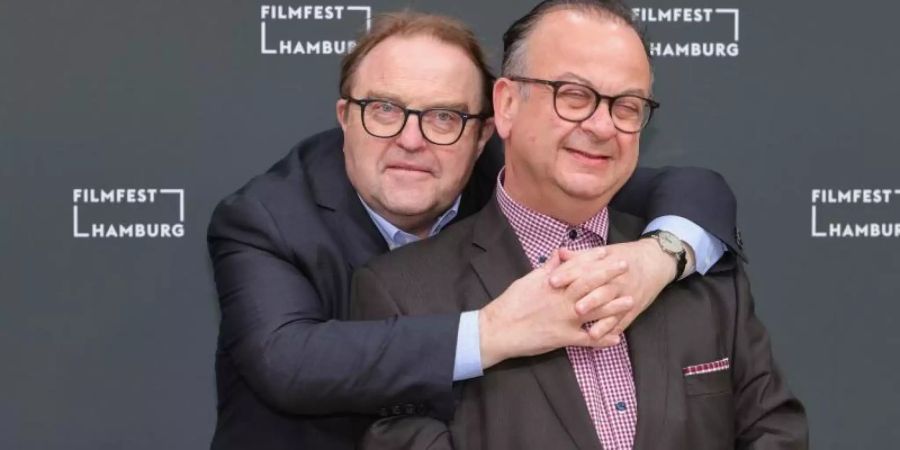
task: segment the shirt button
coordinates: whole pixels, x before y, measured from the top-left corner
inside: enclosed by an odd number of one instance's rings
[[[618,411],[625,411],[627,408],[626,404],[623,402],[619,402],[615,404],[615,409]]]
[[[568,233],[568,236],[570,240],[574,240],[578,237],[578,233],[577,230],[573,229],[570,229]]]
[[[537,260],[539,264],[543,264],[547,261],[547,257],[542,255],[537,258]]]

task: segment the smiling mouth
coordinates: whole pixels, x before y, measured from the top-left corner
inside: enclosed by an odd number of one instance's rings
[[[576,155],[581,157],[587,159],[594,161],[605,161],[610,159],[610,156],[600,155],[596,155],[587,153],[577,150],[571,148],[565,147],[565,150]]]
[[[395,170],[411,172],[415,172],[426,173],[430,174],[432,172],[425,168],[418,166],[406,164],[391,164],[386,167],[386,170]]]

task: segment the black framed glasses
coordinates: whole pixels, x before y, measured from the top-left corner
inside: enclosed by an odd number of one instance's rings
[[[577,83],[565,81],[554,81],[524,77],[513,76],[508,78],[513,81],[549,85],[553,90],[554,110],[561,119],[572,122],[583,122],[593,115],[600,104],[604,99],[608,99],[609,114],[616,129],[622,132],[631,134],[640,132],[649,122],[654,110],[659,108],[660,104],[654,100],[631,94],[608,96],[601,94],[589,86]]]
[[[370,135],[381,138],[390,138],[399,135],[405,126],[410,115],[418,116],[419,129],[426,140],[437,145],[451,145],[457,142],[462,135],[468,120],[482,120],[488,118],[490,114],[470,114],[446,108],[432,108],[420,110],[406,108],[387,100],[377,99],[357,99],[346,95],[343,99],[360,106],[363,127]]]

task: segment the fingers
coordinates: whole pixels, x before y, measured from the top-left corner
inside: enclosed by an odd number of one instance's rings
[[[561,262],[559,251],[555,249],[550,255],[549,259],[542,265],[534,269],[525,276],[516,281],[516,283],[521,282],[529,284],[539,280],[541,284],[548,282],[549,276],[551,274],[560,266]]]
[[[610,334],[613,334],[617,335],[623,333],[631,324],[643,310],[641,306],[636,301],[634,306],[623,315],[618,323],[614,327]]]
[[[604,321],[610,319],[614,319],[613,323],[606,327],[605,324],[597,328],[599,333],[594,336],[598,338],[614,329],[612,328],[619,325],[621,320],[630,312],[634,306],[634,300],[629,296],[624,296],[603,303],[603,304],[588,310],[583,314],[579,314],[579,320],[583,323],[594,321]]]
[[[621,342],[621,333],[610,333],[595,341],[593,347],[598,348],[603,348],[612,346],[617,345]]]
[[[589,296],[593,298],[602,297],[603,291],[592,293],[603,287],[608,285],[607,294],[606,301],[618,295],[620,287],[611,282],[626,273],[629,270],[626,262],[622,261],[609,264],[606,261],[598,264],[581,274],[569,284],[565,289],[566,296],[571,299],[576,300]]]
[[[621,334],[604,333],[599,338],[595,338],[590,331],[582,330],[574,333],[568,346],[573,346],[597,348],[603,348],[617,345],[621,340]],[[613,321],[602,321],[597,323],[605,322],[597,328],[605,328]]]
[[[601,259],[607,256],[609,252],[605,246],[597,247],[586,250],[580,251],[571,250],[565,247],[560,247],[558,250],[563,263],[580,255]]]
[[[605,336],[610,335],[616,336],[620,333],[614,333],[615,326],[619,321],[619,317],[615,316],[611,316],[597,321],[589,327],[588,333],[592,340],[598,341]]]
[[[601,247],[600,248],[579,252],[574,257],[569,250],[560,249],[560,253],[562,264],[551,273],[550,278],[550,286],[557,288],[563,288],[584,277],[590,274],[595,274],[600,270],[620,270],[627,267],[627,263],[623,261],[605,259],[607,254],[605,248]]]
[[[564,248],[559,248],[558,250],[562,263],[561,267],[555,270],[551,276],[551,285],[558,288],[568,285],[574,279],[588,266],[593,265],[592,263],[601,260],[607,256],[608,251],[604,246],[581,251],[575,251]]]
[[[561,264],[561,253],[560,248],[552,252],[549,259],[539,268],[546,272],[550,272],[551,273],[557,270]]]
[[[566,345],[597,348],[604,348],[619,344],[621,341],[622,332],[619,330],[620,316],[611,316],[599,320],[592,324],[590,328],[585,331],[582,327],[571,335],[570,342]]]

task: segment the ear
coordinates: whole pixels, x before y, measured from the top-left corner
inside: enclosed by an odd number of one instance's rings
[[[346,99],[340,98],[336,103],[336,113],[337,119],[343,131],[346,132],[347,122],[349,103]]]
[[[486,118],[483,122],[477,144],[477,153],[475,159],[477,159],[481,154],[487,142],[491,137],[494,133],[495,129],[494,118]]]
[[[516,84],[507,78],[502,77],[497,79],[493,87],[494,125],[498,134],[501,139],[508,139],[511,127],[518,110],[521,100]]]

